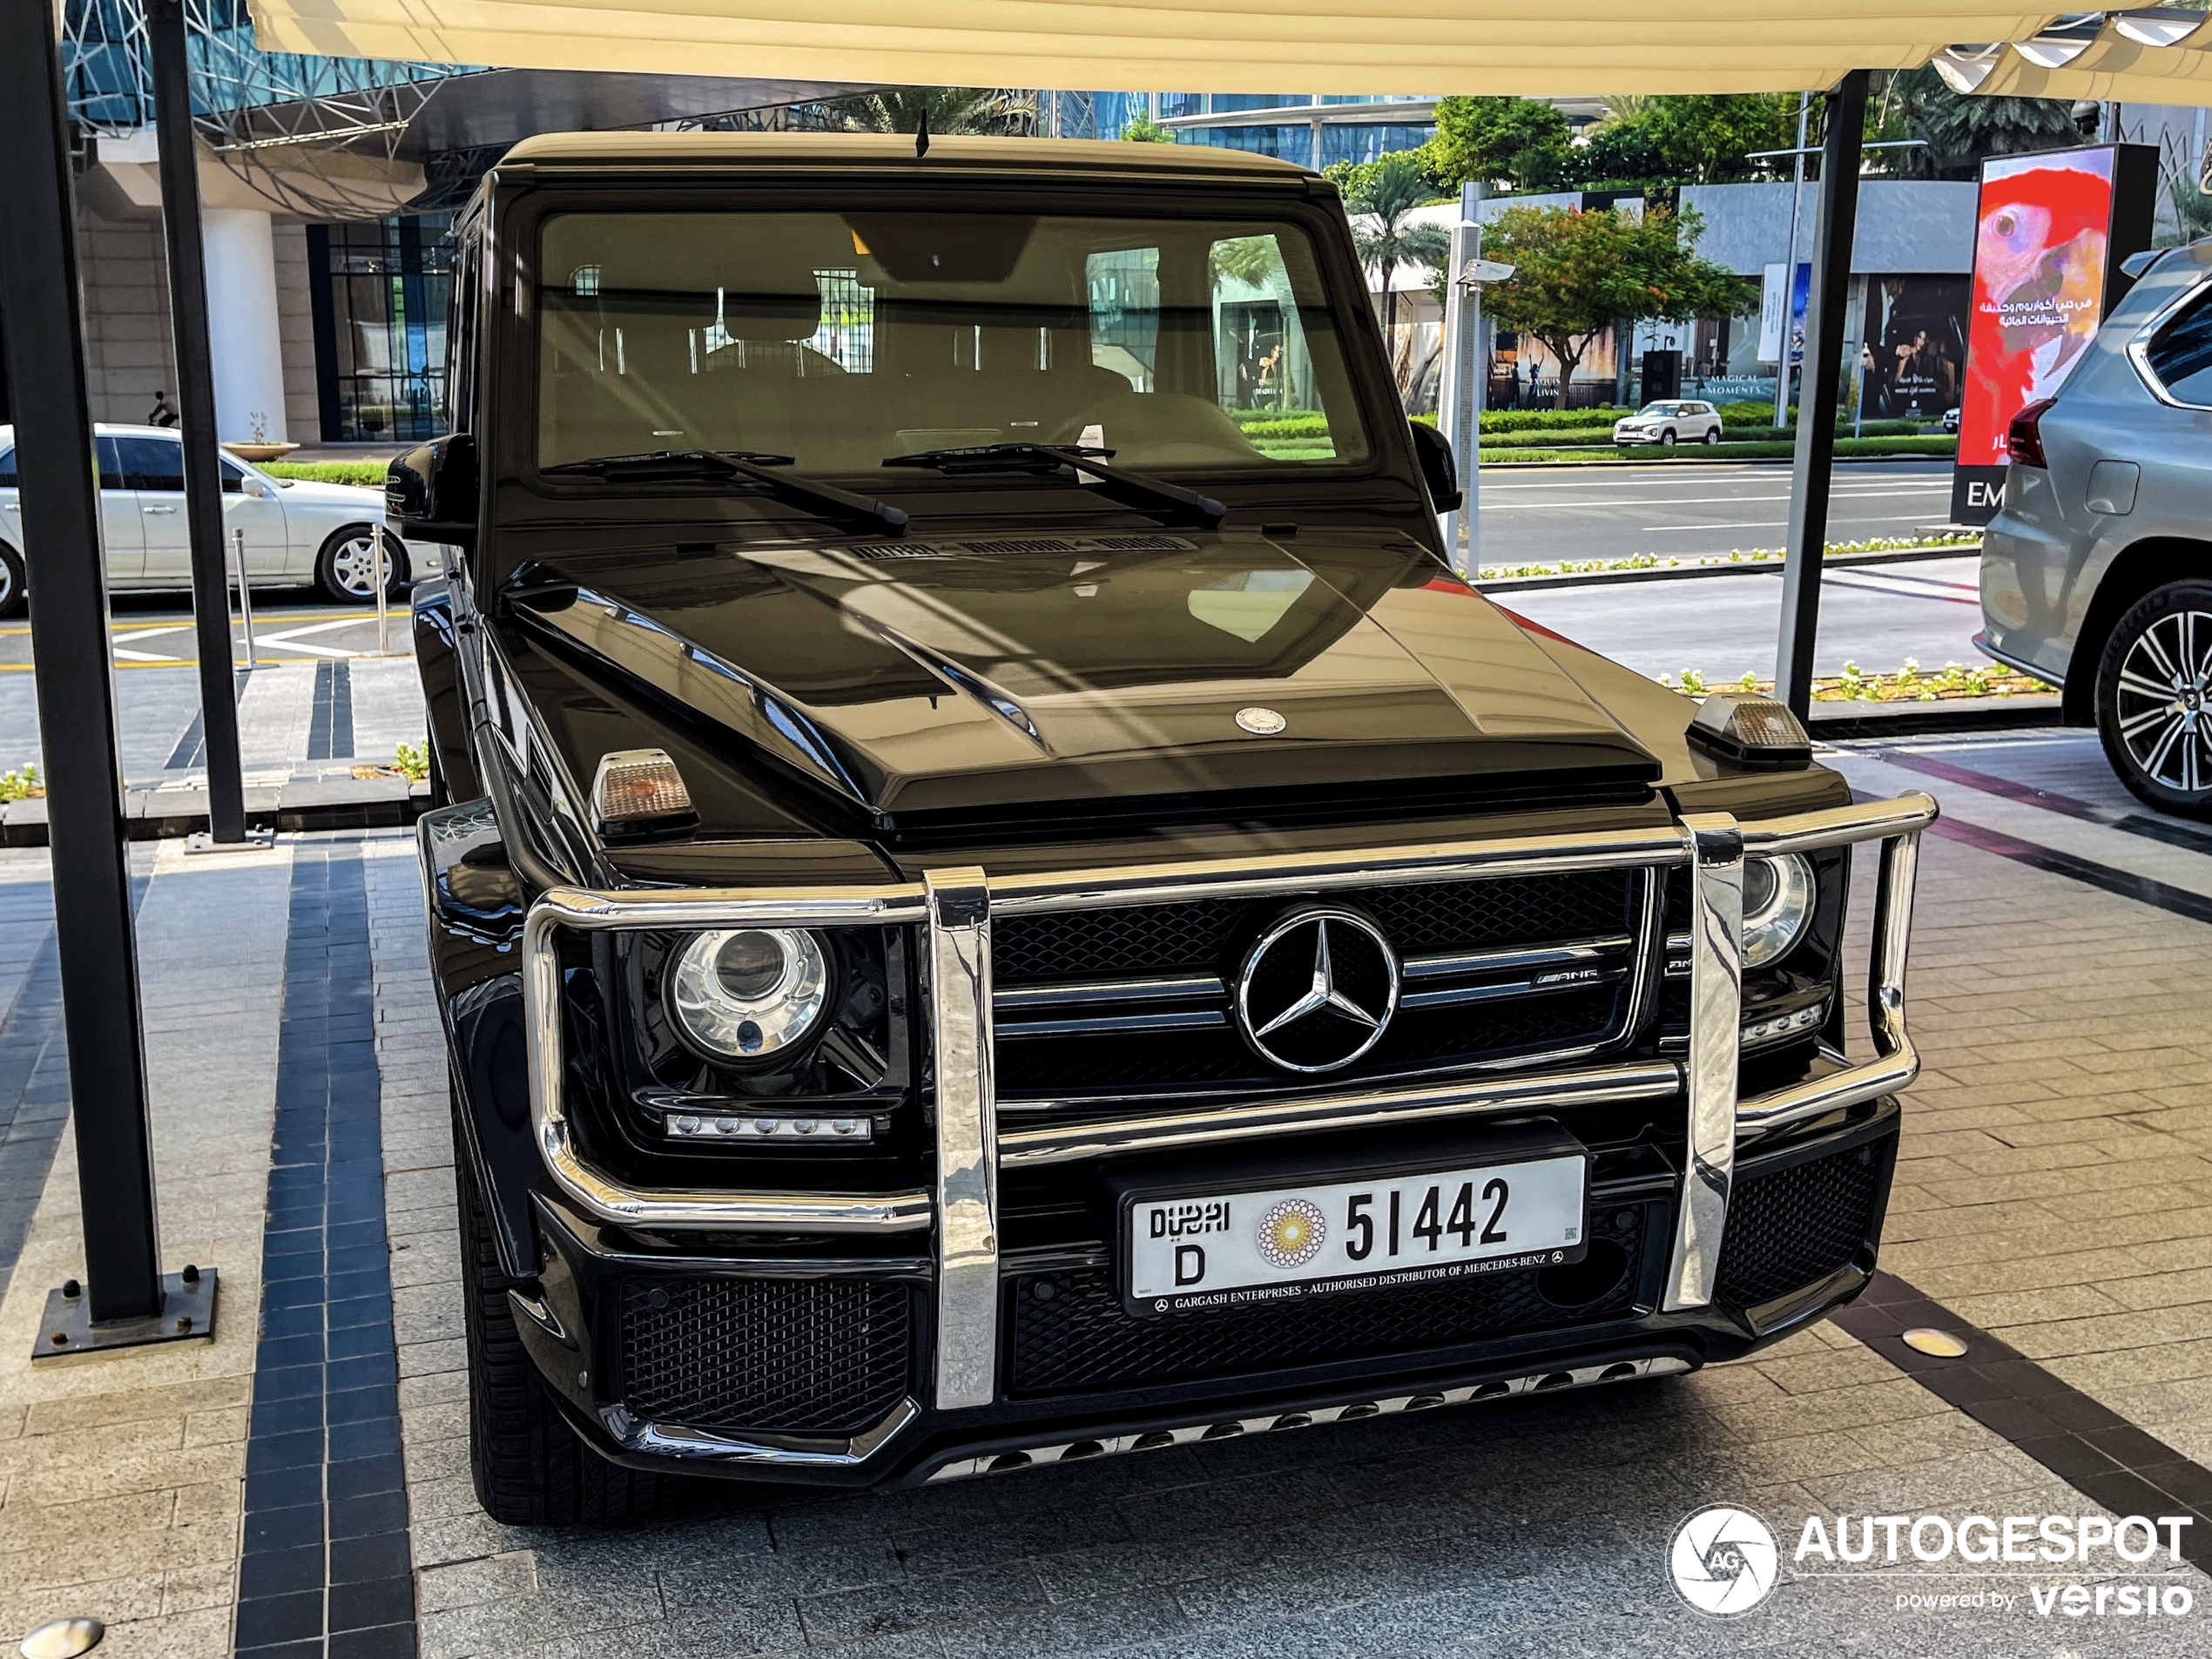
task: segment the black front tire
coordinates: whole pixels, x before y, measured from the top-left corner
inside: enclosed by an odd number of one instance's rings
[[[23,614],[26,608],[27,578],[23,557],[16,550],[3,543],[0,543],[0,618],[9,618]]]
[[[1662,447],[1670,448],[1675,446],[1677,441],[1677,434],[1672,429],[1667,429],[1662,433],[1659,442]]]
[[[2212,581],[2184,580],[2156,589],[2124,613],[2106,643],[2096,670],[2096,725],[2107,760],[2130,792],[2159,811],[2196,819],[2212,818]]]
[[[470,1461],[477,1499],[493,1520],[513,1526],[556,1526],[610,1521],[642,1516],[672,1506],[687,1485],[678,1478],[633,1471],[602,1459],[568,1424],[524,1349],[507,1291],[516,1284],[502,1271],[490,1224],[456,1124],[455,1163],[469,1392]]]

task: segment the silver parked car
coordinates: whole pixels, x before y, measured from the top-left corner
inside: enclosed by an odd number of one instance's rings
[[[1975,643],[1993,658],[2060,685],[2067,723],[2096,725],[2108,759],[2131,792],[2161,810],[2212,818],[2212,240],[2160,256],[2115,307],[2056,397],[2028,404],[2011,423],[2002,509],[1986,531],[1979,584],[1986,629]]]
[[[1678,442],[1721,443],[1723,421],[1711,402],[1693,400],[1669,400],[1650,402],[1635,414],[1615,421],[1612,440],[1617,444],[1656,444],[1671,447]]]
[[[383,526],[383,498],[379,489],[273,477],[224,452],[219,457],[226,536],[243,531],[248,578],[255,587],[312,583],[340,603],[367,603],[374,597],[374,536],[384,536],[388,584],[395,589],[408,579],[406,547]],[[181,442],[173,428],[101,424],[95,427],[105,568],[111,590],[185,588],[192,582]],[[17,492],[12,427],[0,426],[0,617],[23,608],[27,577]]]

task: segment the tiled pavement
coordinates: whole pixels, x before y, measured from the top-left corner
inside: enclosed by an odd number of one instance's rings
[[[349,776],[352,763],[390,765],[398,743],[421,743],[424,727],[419,685],[411,655],[290,662],[257,668],[239,689],[239,722],[242,761],[249,785],[320,775]],[[155,667],[115,676],[122,770],[131,787],[204,787],[206,761],[199,725],[197,671],[187,667]],[[0,772],[37,762],[40,752],[32,675],[0,671]],[[392,625],[395,651],[409,644],[406,617]]]
[[[374,1063],[340,1031],[326,1076],[376,1081],[416,1641],[423,1655],[1023,1654],[2075,1654],[2206,1652],[2212,1604],[2173,1619],[2038,1616],[2016,1578],[1885,1578],[1876,1569],[1796,1577],[1742,1621],[1709,1621],[1678,1602],[1663,1574],[1665,1543],[1683,1514],[1714,1501],[1750,1504],[1791,1541],[1808,1514],[2090,1514],[2082,1494],[1833,1325],[1801,1333],[1752,1361],[1674,1380],[1416,1414],[1118,1459],[927,1491],[833,1499],[718,1491],[670,1521],[565,1534],[496,1527],[475,1509],[467,1480],[449,1144],[442,1065],[421,962],[420,900],[408,837],[306,838],[219,878],[163,853],[142,914],[178,965],[148,969],[172,1258],[221,1260],[225,1329],[213,1346],[26,1373],[26,1310],[70,1265],[76,1224],[64,1146],[0,1324],[0,1620],[80,1609],[120,1621],[107,1652],[220,1654],[233,1642],[241,1507],[255,1505],[246,1445],[272,1107],[312,1037],[275,1008],[289,926],[296,996],[303,919],[359,870],[368,921]],[[2212,1459],[2212,1055],[2197,1015],[2207,924],[1939,835],[1926,841],[1912,1005],[1929,1069],[1912,1096],[1885,1265],[2168,1445]],[[1954,819],[2212,897],[2212,854],[1980,791],[1858,752],[1846,761],[1865,789],[1932,788]],[[1965,769],[2047,781],[2116,821],[2130,810],[2073,735],[2027,743],[1928,745]],[[2013,1608],[1898,1612],[1898,1593],[1994,1590],[2020,1597]],[[199,1082],[198,1131],[186,1131],[171,1056]],[[211,1002],[210,1018],[180,1029],[173,997],[188,984]],[[239,921],[194,944],[179,930],[219,908]],[[199,1069],[213,1047],[232,1055],[219,1080]],[[2167,1581],[2212,1595],[2188,1567]]]

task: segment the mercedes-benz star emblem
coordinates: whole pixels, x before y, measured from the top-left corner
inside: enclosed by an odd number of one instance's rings
[[[1240,709],[1234,717],[1237,725],[1244,731],[1254,735],[1264,736],[1279,734],[1286,729],[1286,718],[1275,710],[1256,705]]]
[[[1396,957],[1377,924],[1356,912],[1333,907],[1307,907],[1278,921],[1251,946],[1237,982],[1236,1011],[1240,1031],[1257,1054],[1283,1069],[1308,1073],[1332,1071],[1349,1065],[1370,1051],[1381,1038],[1399,1003],[1399,972]]]

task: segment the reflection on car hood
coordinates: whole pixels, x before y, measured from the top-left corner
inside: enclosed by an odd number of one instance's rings
[[[382,492],[378,489],[332,483],[314,479],[273,479],[280,486],[278,499],[290,505],[325,505],[346,507],[372,516],[381,515],[384,506]]]
[[[1237,530],[1216,535],[1056,536],[733,550],[623,550],[545,561],[581,589],[573,605],[520,612],[528,635],[649,718],[655,705],[693,735],[707,722],[748,761],[765,755],[887,828],[1089,802],[1108,807],[1219,792],[1339,797],[1372,790],[1560,794],[1578,784],[1641,798],[1660,769],[1520,628],[1405,538],[1387,533],[1308,533],[1291,543]],[[568,759],[582,779],[619,734],[597,723]]]

